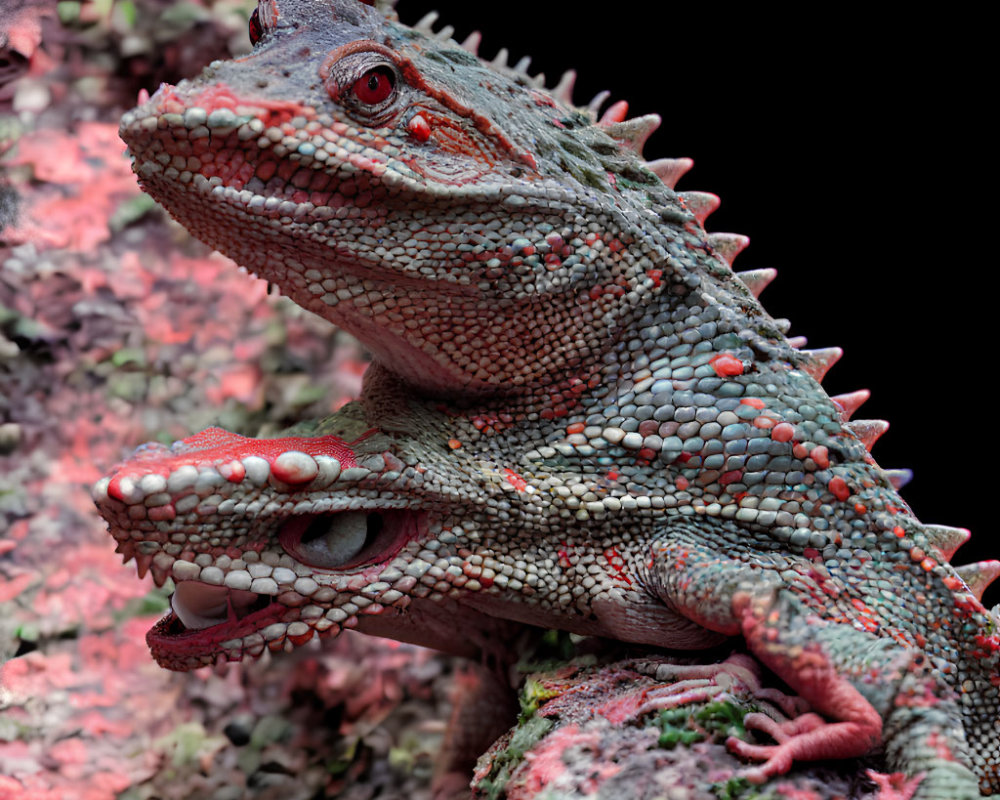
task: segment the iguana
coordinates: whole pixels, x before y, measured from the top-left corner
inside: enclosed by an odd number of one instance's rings
[[[919,522],[868,451],[885,424],[848,421],[867,393],[829,397],[818,382],[840,351],[805,351],[756,300],[772,271],[732,272],[746,237],[706,232],[702,224],[719,201],[711,195],[673,190],[689,159],[645,161],[640,154],[659,117],[626,118],[625,105],[574,107],[571,72],[551,91],[521,70],[485,62],[429,25],[403,26],[388,5],[349,0],[262,0],[249,23],[253,52],[232,62],[214,62],[196,79],[161,88],[123,118],[121,129],[141,184],[191,233],[278,286],[292,299],[357,336],[374,355],[361,398],[333,416],[270,439],[251,439],[213,428],[168,446],[145,445],[94,488],[95,498],[124,557],[160,583],[174,579],[173,611],[148,634],[153,656],[165,667],[182,670],[291,648],[349,627],[472,655],[499,649],[510,623],[543,626],[674,649],[703,650],[735,636],[817,712],[782,726],[757,723],[777,744],[730,743],[734,752],[761,763],[747,773],[758,782],[787,771],[795,760],[852,757],[884,747],[889,766],[906,774],[920,799],[963,800],[1000,790],[1000,702],[996,618],[979,600],[1000,566],[992,561],[955,569],[948,562],[968,532]]]

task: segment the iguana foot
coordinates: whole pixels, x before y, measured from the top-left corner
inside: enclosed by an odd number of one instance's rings
[[[815,713],[807,713],[793,719],[780,722],[762,713],[749,713],[743,720],[745,728],[763,732],[775,739],[778,745],[754,745],[734,737],[727,739],[727,746],[730,751],[742,757],[754,760],[762,760],[766,763],[746,771],[745,777],[753,783],[762,783],[769,778],[786,773],[796,760],[813,760],[828,752],[831,747],[837,747],[836,740],[831,744],[830,737],[836,738],[839,734],[830,729],[839,727],[841,723],[829,723]]]
[[[651,675],[661,681],[673,681],[667,690],[649,696],[650,705],[656,704],[660,708],[674,707],[690,702],[702,702],[722,692],[739,693],[750,695],[762,702],[771,704],[787,717],[795,717],[808,710],[808,704],[801,698],[762,684],[760,665],[748,654],[736,653],[717,664],[678,665],[653,661],[647,662],[637,661],[634,666],[639,672]]]

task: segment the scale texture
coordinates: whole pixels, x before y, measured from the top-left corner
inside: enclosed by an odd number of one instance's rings
[[[890,768],[903,774],[883,796],[964,800],[1000,790],[1000,704],[996,618],[979,600],[1000,564],[949,565],[968,532],[919,522],[896,491],[901,476],[881,469],[868,452],[887,424],[849,420],[868,393],[829,397],[819,382],[840,350],[805,350],[756,300],[774,272],[731,270],[746,237],[705,232],[704,221],[719,202],[712,194],[674,191],[688,159],[645,161],[640,151],[660,118],[627,119],[625,104],[573,106],[571,72],[550,91],[520,67],[485,62],[430,24],[404,27],[390,8],[349,0],[266,0],[251,18],[252,53],[236,61],[212,63],[198,78],[162,88],[123,118],[121,129],[142,186],[193,234],[281,288],[291,299],[356,335],[374,355],[361,398],[331,417],[261,440],[212,428],[169,446],[146,445],[95,487],[94,496],[124,556],[161,583],[174,580],[173,610],[147,637],[156,660],[180,670],[292,648],[349,627],[501,663],[511,634],[525,623],[678,650],[701,650],[735,639],[809,705],[812,713],[779,722],[751,713],[745,724],[775,739],[771,746],[729,741],[755,783],[784,773],[797,761],[856,757],[883,749]]]

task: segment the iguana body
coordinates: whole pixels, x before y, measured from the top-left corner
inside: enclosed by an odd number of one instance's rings
[[[765,763],[752,773],[758,780],[786,771],[794,760],[857,756],[884,745],[891,767],[919,779],[917,798],[966,798],[998,790],[998,644],[994,618],[977,599],[997,564],[991,562],[957,573],[947,562],[967,533],[918,523],[867,450],[885,425],[846,422],[865,393],[830,399],[817,382],[838,352],[797,350],[755,299],[769,273],[734,274],[729,265],[745,238],[705,232],[701,224],[717,200],[671,189],[690,161],[643,162],[639,151],[658,119],[624,120],[624,107],[614,105],[600,121],[571,105],[567,83],[550,94],[516,71],[492,68],[444,38],[402,26],[391,13],[354,0],[262,1],[250,26],[256,49],[242,60],[211,64],[197,80],[161,89],[121,123],[142,184],[192,233],[277,285],[294,300],[357,335],[375,355],[361,399],[334,416],[274,440],[246,439],[214,428],[169,447],[146,446],[94,490],[124,556],[177,583],[174,610],[149,636],[155,658],[178,670],[290,647],[349,627],[472,654],[492,650],[510,620],[679,649],[703,649],[735,636],[826,718],[774,733],[779,746],[733,748]]]

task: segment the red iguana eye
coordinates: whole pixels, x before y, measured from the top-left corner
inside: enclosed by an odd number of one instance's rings
[[[391,96],[395,88],[395,74],[386,67],[378,67],[367,71],[353,83],[352,90],[354,96],[360,101],[368,105],[375,105],[383,102]]]
[[[252,45],[256,45],[263,35],[263,29],[260,22],[258,11],[259,10],[255,8],[249,19],[249,38]]]

